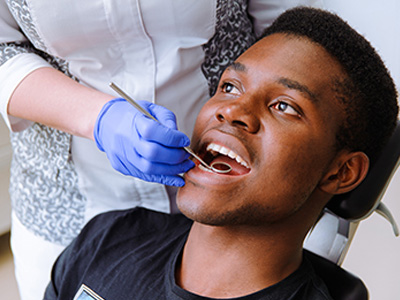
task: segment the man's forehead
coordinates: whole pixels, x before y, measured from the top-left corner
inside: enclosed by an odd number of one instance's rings
[[[274,34],[263,37],[247,50],[234,62],[225,71],[243,73],[247,76],[256,73],[261,74],[269,71],[271,67],[276,69],[277,65],[284,66],[281,74],[277,73],[275,75],[274,81],[290,89],[296,90],[316,104],[321,95],[327,90],[331,91],[335,89],[338,78],[342,81],[348,78],[348,74],[344,69],[341,63],[334,57],[321,45],[304,36],[294,35],[283,33],[274,33]],[[287,71],[297,70],[296,76],[288,75]],[[322,85],[324,85],[323,91],[319,91],[315,88]],[[267,60],[267,64],[262,63]],[[316,74],[320,75],[314,76]]]

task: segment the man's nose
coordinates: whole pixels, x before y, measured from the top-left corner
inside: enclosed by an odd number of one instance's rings
[[[260,128],[260,121],[257,115],[254,111],[254,109],[247,105],[245,101],[242,101],[239,99],[232,101],[227,101],[226,104],[219,107],[216,112],[216,118],[221,122],[228,122],[232,126],[238,127],[250,133],[256,133]]]

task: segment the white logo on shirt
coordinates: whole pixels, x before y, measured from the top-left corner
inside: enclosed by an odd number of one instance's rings
[[[73,300],[105,300],[92,290],[84,284],[83,283],[75,296]]]

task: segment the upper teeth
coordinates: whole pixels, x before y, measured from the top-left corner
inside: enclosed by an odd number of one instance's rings
[[[217,152],[221,154],[225,155],[235,160],[242,165],[247,168],[249,168],[248,164],[244,161],[241,157],[231,150],[223,146],[212,143],[208,145],[206,150],[208,151],[212,151]]]

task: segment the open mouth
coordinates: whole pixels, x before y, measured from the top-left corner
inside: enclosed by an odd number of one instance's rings
[[[246,174],[250,172],[250,168],[248,163],[240,156],[230,149],[220,145],[214,143],[210,143],[206,148],[206,152],[203,159],[207,164],[211,165],[215,168],[219,169],[219,168],[223,170],[228,165],[233,169],[229,172],[224,174],[229,175],[242,175]],[[198,166],[203,170],[213,172],[200,165]]]

